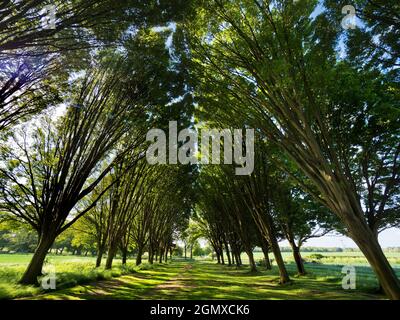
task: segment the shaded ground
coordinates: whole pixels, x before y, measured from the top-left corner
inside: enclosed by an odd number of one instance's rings
[[[293,283],[279,286],[276,271],[264,271],[256,273],[250,273],[246,267],[238,268],[218,265],[208,262],[175,262],[164,265],[158,265],[152,270],[141,270],[136,273],[110,280],[98,281],[87,285],[83,285],[38,296],[34,299],[382,299],[383,297],[378,295],[361,291],[346,291],[342,289],[340,280],[309,275],[304,277],[293,277]]]

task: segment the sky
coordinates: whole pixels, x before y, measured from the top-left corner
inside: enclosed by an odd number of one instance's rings
[[[304,245],[304,247],[331,247],[352,248],[356,248],[357,246],[350,238],[339,235],[329,234],[322,237],[308,240]],[[381,232],[378,239],[380,243],[383,248],[392,247],[400,247],[400,229],[396,228],[392,228]],[[289,246],[288,241],[281,241],[279,246]]]
[[[322,237],[308,240],[302,247],[339,247],[344,249],[347,248],[357,248],[357,245],[350,238],[343,236],[335,234],[329,234]],[[392,228],[382,232],[379,236],[379,242],[383,248],[392,247],[400,247],[400,229]],[[288,247],[289,245],[287,241],[282,241],[278,244],[282,247]],[[199,240],[201,246],[203,247],[207,245],[207,242],[204,238]],[[183,246],[183,242],[178,241],[179,246]]]

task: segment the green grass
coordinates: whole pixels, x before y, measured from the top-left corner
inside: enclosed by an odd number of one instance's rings
[[[176,260],[172,263],[151,265],[145,264],[139,268],[135,267],[131,262],[125,267],[121,266],[120,260],[116,260],[113,269],[107,271],[102,268],[94,269],[95,257],[61,256],[50,255],[46,260],[46,266],[50,264],[55,265],[57,276],[57,290],[45,292],[40,288],[31,286],[22,286],[17,284],[30,259],[31,255],[5,254],[0,255],[0,299],[7,299],[25,297],[29,299],[382,299],[382,296],[374,294],[377,284],[376,279],[369,266],[361,265],[356,266],[357,276],[357,290],[346,291],[341,288],[341,280],[343,276],[341,269],[343,264],[362,258],[356,254],[352,256],[322,253],[323,257],[318,264],[306,263],[306,269],[308,273],[305,277],[296,277],[296,268],[289,255],[285,255],[288,270],[293,280],[291,284],[281,286],[278,282],[278,271],[275,264],[272,271],[267,271],[260,267],[258,272],[254,274],[249,272],[249,268],[245,266],[239,268],[218,265],[211,261],[192,261]],[[307,261],[307,256],[314,253],[302,254]],[[256,254],[256,260],[263,256]]]
[[[153,269],[140,271],[132,275],[127,275],[108,281],[95,282],[87,285],[81,285],[71,288],[39,296],[35,299],[65,299],[69,300],[116,299],[197,299],[269,299],[273,300],[288,299],[311,299],[315,300],[335,299],[350,300],[383,299],[383,296],[360,290],[347,291],[342,289],[340,279],[316,276],[312,274],[302,277],[296,277],[294,273],[290,273],[293,280],[290,284],[282,285],[278,283],[279,278],[276,269],[269,271],[260,271],[256,273],[250,273],[247,267],[238,268],[218,265],[212,262],[200,261],[189,263],[180,261],[162,265],[155,265]]]
[[[342,270],[343,266],[354,266],[356,269],[356,277],[357,287],[365,291],[375,291],[379,284],[375,275],[368,263],[368,262],[361,252],[302,252],[302,257],[305,261],[305,266],[306,272],[319,277],[328,279],[340,279],[343,277]],[[400,279],[400,253],[385,253],[388,259]],[[296,267],[294,263],[294,259],[291,252],[283,252],[282,254],[289,272],[296,273]],[[261,252],[255,252],[255,260],[258,261],[262,260],[264,256]],[[248,264],[248,257],[244,254],[242,258],[243,263]],[[322,259],[316,259],[313,257],[317,254],[322,255]],[[270,255],[270,259],[274,256]]]
[[[0,268],[8,265],[27,264],[31,261],[32,254],[0,254]],[[48,255],[46,259],[49,263],[53,263],[76,262],[95,262],[95,257],[88,256],[88,257],[83,256],[63,255]]]
[[[320,254],[325,257],[319,261],[324,264],[348,265],[363,266],[369,266],[369,263],[361,252],[301,252],[303,259],[312,261],[314,259],[309,259],[309,256],[316,254]],[[400,253],[389,252],[385,254],[388,260],[393,267],[400,267]],[[294,260],[291,252],[282,252],[283,257],[286,262],[293,262]],[[260,252],[255,252],[254,255],[256,261],[263,259],[264,255]],[[248,262],[248,258],[246,254],[242,254],[242,258],[243,262]],[[273,258],[272,254],[270,254],[270,258]]]
[[[75,286],[79,284],[87,283],[98,280],[105,280],[136,272],[141,269],[130,263],[123,267],[120,261],[115,261],[114,266],[111,270],[106,270],[102,267],[98,268],[94,268],[95,264],[95,257],[61,256],[49,255],[46,259],[45,268],[50,265],[54,266],[56,270],[57,284],[57,289],[61,289]],[[32,255],[26,254],[0,254],[0,299],[6,299],[37,295],[45,292],[41,287],[31,286],[23,286],[18,284],[18,280],[20,279],[28,264]]]

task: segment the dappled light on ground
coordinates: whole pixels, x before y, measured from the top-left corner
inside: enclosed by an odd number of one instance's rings
[[[328,281],[324,278],[311,275],[300,277],[293,275],[291,284],[280,285],[276,270],[251,273],[248,268],[244,267],[239,268],[219,265],[211,262],[175,262],[163,265],[157,265],[151,270],[141,270],[136,273],[109,280],[94,282],[90,284],[77,286],[72,288],[49,293],[34,297],[38,299],[60,299],[67,300],[86,299],[90,300],[97,299],[122,299],[126,300],[137,299],[264,299],[278,300],[285,299],[343,299],[347,300],[354,299],[382,299],[382,296],[362,291],[346,291],[342,289],[340,279],[332,279]]]

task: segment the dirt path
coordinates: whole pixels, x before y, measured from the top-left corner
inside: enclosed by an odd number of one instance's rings
[[[158,266],[156,270],[141,270],[140,272],[122,276],[113,279],[93,282],[69,288],[32,297],[20,298],[23,299],[33,299],[56,300],[61,299],[65,300],[98,299],[102,300],[113,299],[122,299],[126,300],[137,299],[161,299],[172,298],[188,291],[195,287],[191,284],[190,271],[194,266],[191,264],[182,264],[171,266],[166,265],[162,266]]]
[[[182,268],[178,275],[162,283],[147,291],[143,297],[143,299],[147,299],[151,298],[153,299],[157,297],[172,297],[178,294],[181,294],[185,292],[189,292],[195,287],[192,282],[190,275],[190,271],[194,268],[192,264],[185,264]]]

